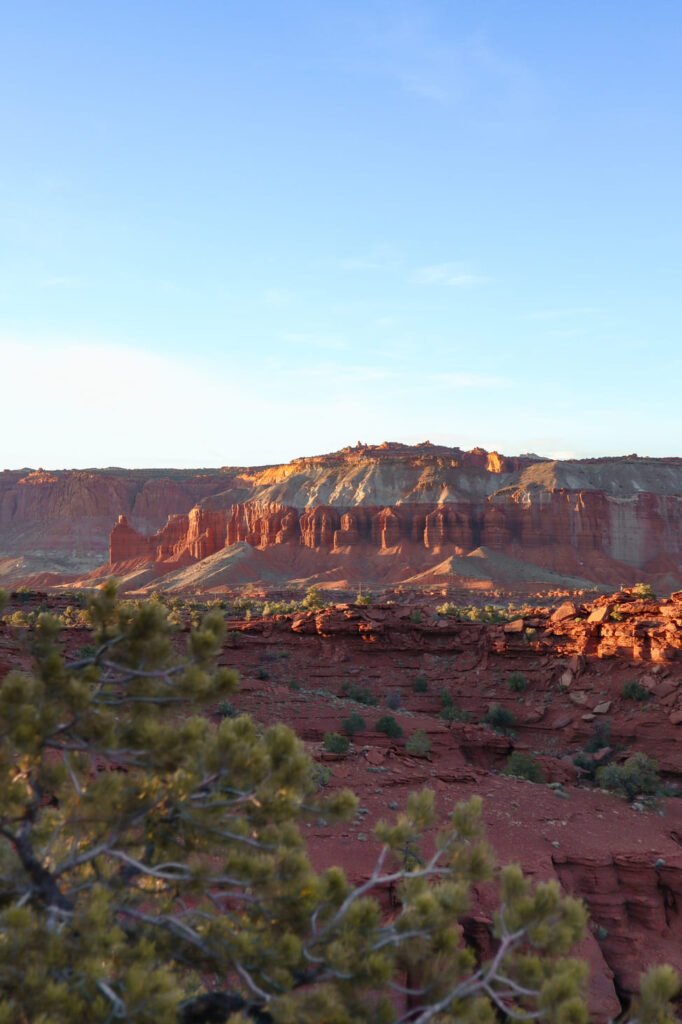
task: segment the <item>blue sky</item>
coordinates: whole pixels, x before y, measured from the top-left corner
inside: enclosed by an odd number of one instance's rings
[[[5,6],[0,44],[0,370],[5,428],[0,436],[0,466],[199,466],[267,463],[382,439],[434,442],[551,454],[682,454],[681,373],[682,171],[682,4],[675,2],[448,0],[332,0],[61,3],[24,1]]]

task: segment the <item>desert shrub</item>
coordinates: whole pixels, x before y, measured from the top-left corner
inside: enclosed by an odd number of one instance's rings
[[[376,731],[381,732],[391,738],[399,738],[403,735],[403,731],[400,725],[393,716],[388,715],[380,718],[376,724]]]
[[[580,751],[573,759],[573,763],[582,773],[583,778],[590,782],[594,781],[596,772],[598,765],[596,764],[592,755],[584,751]]]
[[[373,833],[383,848],[367,883],[355,888],[338,866],[317,873],[305,847],[305,822],[350,820],[358,802],[349,792],[320,793],[331,776],[327,767],[313,765],[293,731],[280,723],[264,730],[245,715],[215,723],[200,713],[234,692],[237,674],[214,664],[223,651],[223,616],[210,611],[180,651],[161,605],[122,606],[108,585],[90,605],[94,645],[107,656],[107,675],[98,680],[94,657],[85,663],[68,661],[60,645],[57,618],[45,614],[36,623],[33,669],[0,673],[0,855],[3,859],[0,927],[0,1020],[5,1024],[43,1020],[61,1024],[204,1024],[229,1020],[320,1024],[321,1020],[373,1024],[396,1019],[393,997],[408,964],[421,985],[419,1016],[484,1021],[520,1014],[519,987],[523,986],[523,1014],[543,1021],[585,1024],[586,964],[565,957],[584,932],[587,914],[581,902],[563,894],[555,881],[532,884],[515,864],[495,871],[482,833],[480,797],[456,805],[433,845],[431,834],[437,822],[434,792],[412,792],[401,815],[378,823]],[[464,943],[459,922],[468,909],[474,886],[495,880],[507,934],[504,947],[481,963]],[[658,1024],[675,1019],[670,1004],[680,984],[672,968],[660,967],[644,976],[637,1013],[639,1024]],[[389,880],[401,894],[401,913],[387,917],[383,899]],[[107,770],[93,773],[93,760]]]
[[[344,754],[348,752],[350,745],[348,738],[337,733],[331,732],[324,735],[323,746],[326,751],[335,754]]]
[[[592,734],[585,743],[583,750],[587,753],[594,753],[601,749],[610,745],[611,727],[611,722],[607,719],[603,719],[594,726]]]
[[[447,704],[441,711],[439,717],[448,723],[458,722],[465,723],[470,722],[472,717],[470,713],[452,704]]]
[[[418,610],[413,610],[409,616],[410,621],[415,624],[420,624],[422,621],[422,612]]]
[[[639,599],[649,599],[647,598],[655,599],[655,594],[651,586],[651,585],[641,582],[637,582],[631,589],[633,596]]]
[[[529,682],[526,676],[521,671],[515,671],[510,674],[507,680],[507,685],[509,690],[516,693],[521,693],[526,691],[529,686]]]
[[[240,713],[236,707],[228,700],[224,700],[218,704],[216,711],[221,718],[234,718]]]
[[[352,712],[348,717],[343,720],[342,725],[343,732],[350,736],[352,736],[366,729],[366,723],[363,717],[358,712]]]
[[[259,667],[256,671],[256,677],[258,680],[265,681],[269,680],[270,676],[268,671],[264,667]]]
[[[638,701],[639,702],[646,701],[650,695],[648,691],[642,684],[635,680],[631,680],[624,684],[621,691],[621,697],[626,700]]]
[[[418,756],[425,756],[431,751],[431,743],[428,736],[424,730],[417,730],[408,737],[405,746],[406,752]]]
[[[596,779],[599,786],[623,796],[631,802],[637,795],[655,795],[659,789],[661,780],[659,775],[657,762],[642,752],[637,752],[632,755],[622,764],[612,764],[599,768],[596,773]]]
[[[476,622],[492,624],[507,621],[511,618],[520,617],[518,611],[511,609],[504,610],[494,605],[487,605],[482,608],[474,605],[460,606],[450,602],[446,602],[436,607],[437,614],[453,618],[459,621],[468,622]]]
[[[355,600],[355,605],[359,607],[366,607],[371,605],[372,601],[372,594],[368,592],[363,592],[361,589],[357,594]]]
[[[294,692],[298,692],[302,689],[299,683],[296,679],[290,679],[287,684],[290,691]]]
[[[314,781],[317,787],[321,789],[327,785],[332,775],[332,770],[328,765],[322,764],[316,764],[313,768],[312,773]]]
[[[376,706],[378,702],[377,698],[368,687],[362,685],[347,681],[342,686],[340,691],[342,695],[363,705],[368,706]]]
[[[483,722],[498,732],[507,733],[512,729],[516,723],[515,717],[511,711],[499,704],[496,704],[491,707],[483,718]]]
[[[503,770],[504,774],[528,780],[537,783],[541,783],[545,782],[545,774],[540,764],[530,754],[520,751],[514,751],[507,760]]]
[[[309,588],[301,602],[301,608],[308,610],[318,610],[324,608],[324,601],[320,591],[317,587],[313,586]]]
[[[446,690],[442,689],[439,694],[440,699],[442,708],[446,708],[452,706],[454,702],[451,694]]]
[[[401,696],[399,692],[392,692],[386,696],[385,702],[387,707],[388,707],[392,710],[397,710],[401,705]]]
[[[415,693],[426,693],[428,690],[428,682],[425,675],[421,674],[416,676],[413,684],[413,689]]]

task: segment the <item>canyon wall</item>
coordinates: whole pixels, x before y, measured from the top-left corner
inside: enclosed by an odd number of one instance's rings
[[[125,521],[117,523],[110,538],[110,561],[116,564],[145,556],[157,562],[183,562],[203,559],[232,544],[245,543],[263,550],[276,545],[298,546],[334,554],[409,553],[411,563],[422,552],[425,558],[461,555],[483,547],[562,572],[614,583],[627,578],[627,569],[640,574],[678,572],[682,566],[682,496],[643,494],[621,499],[598,492],[537,492],[530,498],[519,493],[495,494],[481,502],[463,502],[440,505],[407,503],[384,507],[370,505],[347,508],[322,504],[304,510],[271,502],[241,502],[224,509],[194,508],[185,514],[172,516],[163,528],[151,537],[143,537]]]
[[[284,465],[213,470],[168,470],[6,471],[0,474],[0,578],[4,561],[17,556],[35,572],[49,570],[77,573],[105,564],[145,560],[158,566],[185,565],[208,558],[238,543],[265,552],[318,552],[342,561],[345,555],[368,559],[393,553],[409,560],[409,577],[433,569],[437,559],[460,558],[484,549],[578,579],[611,584],[669,575],[672,589],[682,580],[682,460],[626,457],[559,461],[528,455],[510,457],[478,448],[467,451],[426,443],[416,446],[388,443],[376,446],[361,445],[326,455],[297,459]]]

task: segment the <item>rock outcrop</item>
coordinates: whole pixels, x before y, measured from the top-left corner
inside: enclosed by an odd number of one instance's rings
[[[666,590],[682,585],[682,459],[623,458],[553,461],[530,455],[511,458],[478,448],[468,452],[429,444],[410,446],[388,443],[377,446],[360,446],[324,456],[298,459],[286,465],[214,471],[128,473],[121,471],[47,473],[43,471],[0,474],[0,557],[35,552],[69,555],[79,567],[101,564],[106,535],[116,522],[109,541],[109,562],[117,564],[146,559],[163,571],[213,556],[234,544],[246,544],[259,551],[306,549],[326,557],[320,570],[344,580],[385,578],[390,553],[400,558],[406,582],[428,573],[498,580],[516,573],[509,559],[543,572],[533,578],[550,583],[547,572],[576,584],[597,583],[611,586],[645,579]],[[485,561],[456,561],[481,551],[487,554]],[[277,570],[286,575],[280,555]],[[503,565],[491,552],[508,560]]]

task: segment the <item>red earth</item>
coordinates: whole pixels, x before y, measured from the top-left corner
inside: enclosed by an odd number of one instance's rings
[[[361,799],[356,820],[344,826],[307,825],[307,839],[317,867],[340,863],[355,882],[367,878],[378,850],[371,831],[376,821],[401,806],[410,790],[424,786],[434,789],[442,816],[459,800],[481,794],[488,836],[500,862],[517,861],[535,879],[557,878],[565,891],[583,897],[590,911],[590,930],[579,951],[591,964],[590,1001],[593,1018],[602,1022],[616,1015],[648,965],[665,961],[682,968],[682,801],[673,796],[627,801],[597,788],[588,778],[590,765],[621,761],[637,750],[655,758],[667,783],[682,784],[682,592],[662,602],[622,591],[583,605],[579,600],[525,610],[516,621],[496,624],[464,622],[436,613],[434,605],[412,595],[359,607],[349,604],[261,619],[230,619],[221,663],[238,668],[242,685],[231,703],[264,724],[284,721],[300,735],[312,757],[328,769],[327,787],[351,787]],[[464,928],[467,935],[483,951],[489,947],[494,892],[482,886]],[[327,755],[321,743],[326,733],[342,730],[341,722],[355,710],[366,722],[346,756]],[[545,772],[546,783],[531,783],[502,773],[511,751],[529,752]],[[72,598],[60,594],[15,595],[12,608],[63,608]],[[11,629],[0,627],[0,673],[23,659]],[[514,715],[508,734],[497,732],[482,720],[495,704]],[[418,728],[428,735],[431,750],[424,756],[409,756],[405,743]],[[393,741],[375,729],[379,717],[392,713],[405,736]],[[445,722],[440,714],[445,700],[467,714],[468,721]],[[68,628],[65,642],[74,651],[88,639],[83,629]],[[647,698],[633,701],[623,694],[623,684],[637,682]],[[369,692],[378,703],[368,707],[349,697]],[[581,770],[573,761],[582,752]]]

